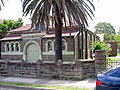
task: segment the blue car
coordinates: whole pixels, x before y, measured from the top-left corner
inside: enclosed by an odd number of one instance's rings
[[[117,66],[107,71],[102,74],[98,74],[97,76],[96,85],[96,90],[120,90],[120,66]]]

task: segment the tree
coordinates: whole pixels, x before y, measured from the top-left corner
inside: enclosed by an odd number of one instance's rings
[[[0,11],[1,9],[1,3],[4,7],[4,0],[0,0],[0,4],[1,2],[0,7]]]
[[[120,45],[120,35],[118,34],[114,34],[114,41],[119,43],[117,44]]]
[[[117,33],[120,35],[120,26],[119,29]]]
[[[29,12],[31,14],[32,18],[32,24],[33,26],[37,24],[39,22],[43,24],[45,23],[46,27],[48,28],[49,24],[50,26],[50,21],[51,21],[55,28],[55,44],[56,42],[55,49],[55,53],[56,61],[60,59],[61,61],[62,59],[62,30],[63,24],[64,22],[66,26],[66,21],[69,21],[70,26],[72,25],[70,24],[74,22],[78,24],[78,25],[82,24],[86,26],[87,25],[88,25],[87,21],[88,17],[91,18],[92,18],[94,9],[95,9],[91,1],[92,0],[23,0],[23,12],[24,14],[22,15],[26,16]]]
[[[110,42],[114,41],[114,35],[116,34],[104,34],[104,41],[106,42]]]
[[[101,22],[99,23],[95,26],[96,31],[95,29],[95,34],[104,34],[104,41],[108,41],[106,42],[110,41],[113,41],[114,35],[115,33],[116,35],[114,27],[109,23],[103,22]]]
[[[103,22],[98,23],[95,27],[96,31],[94,32],[97,34],[115,34],[115,30],[113,26],[109,23]]]
[[[120,35],[119,34],[115,34],[114,37],[114,41],[117,42],[117,47],[119,54],[120,52]]]
[[[5,20],[1,23],[0,24],[0,28],[1,38],[5,37],[7,32],[11,30],[22,26],[23,24],[23,22],[21,18],[19,18],[19,19],[15,21],[13,20]]]

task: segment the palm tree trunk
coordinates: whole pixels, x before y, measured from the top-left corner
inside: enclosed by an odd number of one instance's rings
[[[57,17],[57,21],[55,21],[55,29],[56,27],[55,34],[55,55],[56,63],[59,59],[60,60],[63,62],[62,57],[62,24],[63,26],[62,22],[60,14],[59,15],[59,10],[55,10],[58,11],[57,13],[56,11]],[[58,9],[57,7],[56,9]]]

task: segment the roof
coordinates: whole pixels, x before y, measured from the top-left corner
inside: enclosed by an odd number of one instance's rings
[[[14,32],[23,31],[31,29],[31,24],[28,24],[26,25],[13,30],[9,31],[10,32]]]
[[[63,31],[62,36],[75,36],[78,32],[79,31],[75,32],[70,32],[72,33],[68,32],[64,32]],[[47,34],[42,37],[55,37],[55,36],[54,32],[53,34]]]
[[[0,41],[15,40],[18,40],[24,38],[21,36],[17,36],[15,37],[6,37],[2,39],[0,39]],[[69,33],[71,32],[65,32],[67,33],[62,33],[62,36],[74,36],[79,33],[77,32],[73,32]],[[51,34],[47,34],[42,37],[44,38],[51,37],[55,37],[55,33]],[[34,34],[33,35],[34,37]]]
[[[16,36],[18,37],[6,37],[2,39],[0,39],[1,41],[8,40],[17,40],[23,38],[20,36]]]

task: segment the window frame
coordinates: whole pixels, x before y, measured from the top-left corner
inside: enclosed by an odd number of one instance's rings
[[[14,46],[15,44],[15,52],[20,52],[20,43],[18,41],[16,42],[15,42]],[[19,50],[17,51],[16,43],[17,45],[18,43],[18,48]]]
[[[54,50],[54,44],[52,40],[47,40],[46,45],[45,43],[46,48],[46,52],[53,52]],[[51,46],[52,50],[49,51],[48,48],[48,43],[51,42]]]
[[[11,43],[7,42],[5,44],[5,52],[10,52],[10,44]],[[7,44],[9,48],[9,49],[8,51]]]
[[[6,42],[4,48],[5,46],[5,52],[16,52],[20,52],[20,44],[17,40],[16,42]],[[16,50],[16,44],[18,44],[19,51]],[[9,45],[9,51],[8,50],[7,45]],[[13,45],[13,46],[12,47],[12,45]],[[15,50],[12,50],[13,49]]]
[[[62,39],[62,43],[64,41],[65,46],[65,50],[61,50],[64,52],[68,51],[68,44],[66,40],[64,39]],[[53,41],[54,45],[53,48],[54,46],[54,52],[55,50],[55,40]]]
[[[11,52],[15,52],[15,44],[14,42],[10,42],[10,50]],[[14,50],[12,50],[12,45],[13,43],[13,48]]]
[[[62,42],[64,42],[64,45],[65,45],[65,50],[62,50],[62,51],[68,51],[68,44],[65,39],[62,39]],[[63,43],[62,43],[63,44]]]

